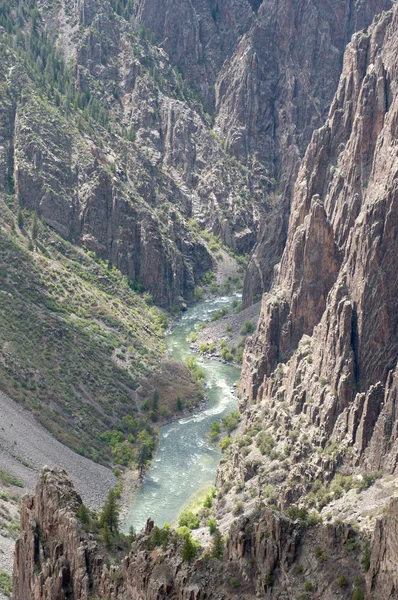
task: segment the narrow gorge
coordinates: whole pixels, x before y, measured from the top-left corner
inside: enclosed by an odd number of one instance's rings
[[[389,0],[161,0],[9,0],[0,7],[0,600],[255,600],[398,600],[398,415],[398,7]]]

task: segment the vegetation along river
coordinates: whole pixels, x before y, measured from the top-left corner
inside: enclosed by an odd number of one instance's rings
[[[240,376],[240,369],[234,365],[222,363],[218,361],[198,358],[199,364],[205,374],[207,402],[205,411],[181,419],[161,428],[158,452],[148,472],[142,485],[134,497],[125,526],[126,531],[132,524],[137,532],[144,526],[148,517],[152,518],[158,526],[175,522],[180,512],[198,490],[208,483],[214,482],[216,470],[220,459],[220,453],[205,439],[211,424],[237,409],[237,399],[233,391],[233,384],[237,382]],[[185,356],[192,354],[187,339],[189,333],[197,328],[202,322],[210,320],[211,313],[223,307],[231,305],[236,296],[223,296],[202,301],[189,308],[174,324],[166,338],[166,347],[174,359],[183,360]]]

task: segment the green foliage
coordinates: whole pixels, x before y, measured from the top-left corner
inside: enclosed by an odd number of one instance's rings
[[[159,546],[166,548],[170,538],[171,533],[170,532],[170,527],[167,523],[163,528],[155,526],[152,531],[150,541],[150,547],[153,548]]]
[[[176,400],[176,410],[179,411],[179,412],[183,410],[183,407],[182,402],[180,397],[177,397]]]
[[[209,531],[210,535],[214,535],[217,529],[217,523],[215,518],[210,518],[208,521]]]
[[[185,537],[184,542],[183,548],[182,555],[183,560],[190,561],[197,556],[197,549],[195,545],[190,537]]]
[[[230,583],[231,587],[236,588],[237,588],[241,585],[240,584],[239,580],[235,577],[234,577],[230,579]]]
[[[362,550],[361,563],[363,569],[366,573],[369,570],[370,566],[371,548],[370,541],[369,539],[365,539],[362,546]]]
[[[306,521],[308,517],[308,510],[304,507],[300,508],[294,505],[292,505],[288,507],[287,511],[286,511],[288,515],[292,520],[296,520],[300,519],[301,520]]]
[[[221,318],[228,314],[229,310],[228,307],[223,307],[213,312],[211,316],[211,321],[213,322],[220,319]]]
[[[11,597],[12,587],[12,576],[2,569],[0,569],[0,592],[4,594],[5,596],[10,597]]]
[[[225,417],[222,419],[222,423],[228,434],[229,435],[238,427],[239,419],[240,421],[240,416],[238,412],[234,412],[229,415]]]
[[[273,587],[274,583],[273,573],[270,571],[268,571],[265,576],[264,583],[267,588],[269,588]]]
[[[232,438],[227,436],[220,442],[220,448],[222,452],[225,452],[228,447],[232,444],[233,440]]]
[[[83,525],[89,525],[90,521],[90,514],[88,509],[82,502],[79,507],[77,513],[77,515],[79,519]]]
[[[219,422],[215,421],[211,424],[210,429],[210,431],[208,435],[211,442],[214,443],[219,439],[221,432],[221,426]]]
[[[322,548],[320,546],[316,546],[314,550],[314,554],[320,563],[322,563],[328,559],[327,554],[323,552]]]
[[[15,476],[0,468],[0,482],[6,486],[10,486],[23,487],[23,485],[22,481]]]
[[[208,352],[208,344],[205,342],[201,342],[199,346],[199,352],[202,354],[206,354],[204,353]]]
[[[101,527],[108,531],[112,534],[117,534],[118,532],[119,510],[117,504],[116,494],[114,489],[111,489],[108,494],[107,498],[101,513],[100,519],[100,523]]]
[[[254,329],[254,326],[250,321],[246,320],[240,332],[243,336],[253,333]]]
[[[347,587],[348,583],[348,581],[345,575],[343,573],[338,579],[337,583],[340,588],[342,588]]]
[[[186,526],[189,529],[195,529],[199,528],[200,524],[200,518],[197,514],[196,516],[192,511],[183,511],[180,516],[178,522],[180,527]]]
[[[353,600],[365,600],[365,596],[363,590],[360,588],[359,588],[355,590],[353,596]]]
[[[256,439],[256,443],[262,455],[270,455],[275,445],[275,441],[271,433],[265,432],[260,432]]]
[[[235,516],[242,513],[244,508],[244,505],[242,501],[239,501],[233,508],[232,510],[232,514]]]
[[[212,507],[213,503],[213,498],[211,494],[207,494],[204,501],[203,502],[203,506],[210,509]]]
[[[312,591],[313,587],[313,584],[311,582],[307,581],[306,583],[305,581],[305,590],[308,591]]]
[[[221,535],[220,531],[216,528],[213,534],[213,538],[211,552],[211,557],[217,559],[222,559],[224,554],[224,542]]]
[[[185,357],[184,361],[190,372],[194,380],[195,381],[200,384],[203,384],[205,377],[203,370],[199,366],[196,357],[192,355],[189,355]]]

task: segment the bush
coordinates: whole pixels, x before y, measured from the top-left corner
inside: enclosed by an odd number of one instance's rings
[[[217,529],[217,526],[216,519],[212,518],[210,518],[208,522],[209,529],[209,533],[212,535],[214,535]]]
[[[241,330],[240,329],[240,334],[244,336],[253,333],[254,329],[254,325],[249,321],[247,319],[244,324]]]
[[[220,532],[217,528],[214,533],[212,548],[211,554],[212,558],[218,559],[222,559],[223,558],[224,550],[224,542]]]
[[[273,573],[270,571],[268,571],[265,577],[265,578],[264,582],[266,587],[273,587],[274,582],[273,577]]]
[[[199,351],[201,354],[205,354],[208,350],[208,344],[205,342],[201,342],[199,347]]]
[[[363,544],[362,550],[361,563],[364,570],[364,571],[368,571],[370,567],[370,561],[371,551],[370,542],[369,540],[365,540]]]
[[[79,519],[83,525],[88,525],[90,521],[90,516],[88,508],[82,503],[79,507],[77,513],[77,515]]]
[[[211,424],[210,428],[209,437],[210,441],[214,443],[215,442],[219,439],[221,431],[221,426],[219,422],[216,421]]]
[[[184,536],[184,543],[183,547],[182,556],[183,560],[190,561],[197,556],[198,552],[198,544],[193,541],[191,534]]]
[[[231,577],[230,583],[231,587],[236,588],[240,586],[240,584],[239,580],[235,577],[233,577],[232,579]]]
[[[0,592],[1,592],[6,596],[10,597],[11,596],[12,586],[12,577],[5,571],[1,569],[0,570]]]
[[[272,435],[268,433],[264,432],[260,432],[257,437],[256,442],[261,454],[266,455],[270,455],[271,452],[275,444],[275,441]]]
[[[355,590],[353,596],[353,600],[364,600],[365,598],[363,590],[360,588],[359,588]]]
[[[185,511],[180,515],[178,523],[180,527],[184,526],[188,528],[189,529],[195,529],[199,528],[200,524],[200,519],[198,515],[196,515],[191,511]]]
[[[311,582],[307,581],[306,583],[305,581],[305,590],[307,591],[311,591],[313,588],[313,586]]]
[[[231,445],[233,441],[231,437],[225,437],[220,443],[220,447],[222,452],[223,452]]]
[[[341,588],[343,588],[347,586],[348,585],[348,581],[344,574],[340,576],[337,582],[338,586]]]
[[[235,516],[242,513],[244,507],[243,502],[238,502],[234,507],[232,510],[232,514]]]

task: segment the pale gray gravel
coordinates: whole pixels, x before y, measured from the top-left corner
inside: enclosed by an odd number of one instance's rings
[[[62,468],[67,472],[85,503],[92,508],[98,508],[102,505],[110,488],[116,485],[117,481],[111,470],[96,463],[76,453],[58,441],[42,426],[35,419],[28,411],[0,391],[0,467],[18,477],[24,483],[24,490],[30,493],[34,491],[38,472],[45,465],[52,468]],[[29,468],[22,464],[16,457],[23,459],[32,464],[33,468]]]

